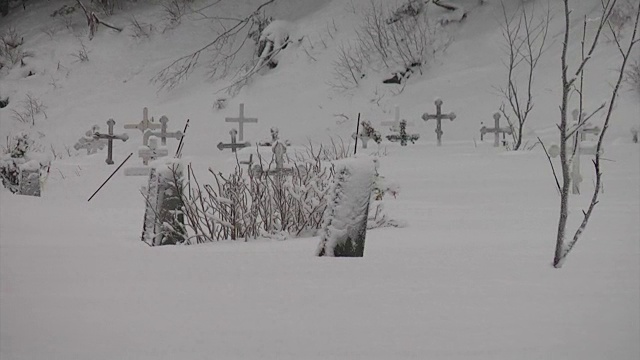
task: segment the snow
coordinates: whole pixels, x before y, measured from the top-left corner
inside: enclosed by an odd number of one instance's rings
[[[212,108],[224,83],[207,81],[205,60],[189,79],[171,91],[160,91],[148,80],[175,59],[210,42],[212,29],[198,16],[186,16],[178,26],[164,29],[160,5],[138,2],[107,20],[127,28],[120,35],[101,26],[92,41],[87,41],[85,16],[77,13],[70,30],[50,14],[65,3],[60,0],[29,0],[26,14],[19,6],[0,22],[0,34],[12,25],[25,39],[24,49],[33,52],[26,67],[0,71],[0,98],[11,97],[9,106],[0,110],[0,140],[24,130],[36,141],[35,148],[57,150],[40,198],[14,195],[0,186],[0,359],[482,359],[640,359],[640,149],[631,140],[630,129],[640,126],[638,95],[626,88],[620,95],[605,142],[604,189],[589,226],[560,271],[551,267],[560,202],[547,158],[539,145],[530,151],[510,152],[492,146],[493,138],[479,143],[480,122],[490,123],[501,101],[492,87],[504,82],[497,2],[460,1],[468,17],[446,26],[454,40],[443,56],[421,75],[412,76],[403,91],[379,84],[389,73],[369,73],[359,89],[340,93],[328,85],[337,46],[354,35],[360,12],[370,1],[278,0],[265,14],[291,23],[294,42],[279,54],[279,66],[258,76],[222,109]],[[149,117],[165,113],[176,131],[190,118],[180,164],[191,164],[201,184],[214,181],[207,171],[227,173],[237,165],[235,154],[215,149],[234,125],[223,122],[226,116],[236,116],[239,102],[249,105],[260,122],[246,129],[245,138],[253,143],[268,136],[271,127],[279,127],[281,138],[291,140],[288,155],[310,142],[349,141],[359,112],[382,132],[379,122],[392,117],[394,105],[402,107],[403,118],[416,120],[420,141],[404,147],[384,141],[358,153],[379,155],[381,175],[401,189],[396,198],[386,194],[384,202],[388,216],[408,225],[367,231],[365,256],[357,261],[314,257],[319,237],[275,241],[270,239],[150,248],[140,240],[145,203],[139,189],[147,184],[147,177],[125,177],[121,169],[89,203],[87,199],[116,168],[104,163],[106,149],[90,155],[71,147],[89,126],[115,119],[117,134],[125,123],[139,123],[142,107],[149,107]],[[561,17],[553,18],[550,33],[555,40],[539,64],[534,108],[525,133],[530,147],[539,135],[549,145],[557,142]],[[585,111],[590,114],[606,97],[617,54],[612,43],[604,40],[590,62]],[[589,156],[583,156],[581,194],[570,197],[570,230],[577,229],[595,181]],[[436,147],[433,126],[419,119],[421,114],[434,112],[434,97],[443,99],[445,112],[456,111],[457,120],[446,124],[443,147]],[[35,128],[10,118],[28,92],[46,104],[47,118],[37,117]],[[240,17],[254,10],[262,1],[228,1],[202,11]],[[139,130],[129,130],[132,140],[113,147],[117,165],[143,141]],[[599,0],[572,1],[573,17],[594,16]],[[132,37],[131,16],[158,29],[148,39]],[[272,149],[250,147],[237,152],[241,160],[258,151],[271,160]],[[75,61],[80,38],[89,51],[89,62]],[[580,26],[576,22],[570,52],[580,54]],[[447,10],[429,7],[435,19],[445,16]],[[178,141],[168,141],[169,154],[175,153]],[[561,11],[561,3],[552,1],[552,14]],[[590,121],[601,126],[601,114]],[[52,39],[44,31],[57,29]],[[24,77],[26,68],[37,74]]]

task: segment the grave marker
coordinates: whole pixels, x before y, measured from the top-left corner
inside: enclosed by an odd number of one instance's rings
[[[147,193],[145,197],[146,203],[141,240],[151,246],[172,245],[185,241],[186,231],[184,225],[184,216],[181,210],[184,206],[181,194],[179,193],[181,185],[175,185],[175,178],[181,179],[182,177],[182,171],[177,167],[172,170],[178,172],[176,178],[171,173],[172,169],[165,169],[151,168],[149,175],[149,180],[147,188]],[[164,167],[168,165],[160,165]]]
[[[452,112],[448,114],[442,114],[441,109],[443,102],[442,100],[438,98],[434,102],[436,106],[436,114],[432,114],[424,113],[421,118],[426,121],[433,119],[437,122],[435,133],[437,134],[437,145],[440,146],[442,145],[442,135],[443,133],[441,125],[441,121],[444,119],[448,119],[452,122],[456,117],[455,113]]]
[[[369,157],[346,159],[334,162],[335,172],[334,182],[323,218],[320,243],[316,251],[316,256],[343,257],[362,257],[364,252],[369,206],[372,193],[374,187],[375,169],[374,161]]]
[[[108,130],[108,134],[102,134],[96,131],[93,135],[94,138],[107,140],[108,144],[108,153],[106,161],[107,164],[110,165],[114,164],[112,157],[113,147],[113,141],[114,139],[118,140],[127,141],[129,137],[127,134],[113,135],[113,128],[116,122],[112,119],[107,120]]]
[[[506,134],[512,135],[512,131],[511,127],[501,128],[499,122],[501,115],[498,111],[493,114],[494,121],[494,125],[495,124],[493,128],[488,128],[484,126],[480,129],[481,137],[482,142],[485,134],[490,133],[494,133],[494,147],[499,147],[499,137],[501,132],[504,140]]]
[[[595,156],[597,152],[597,142],[587,141],[582,141],[584,128],[581,126],[575,134],[570,146],[567,146],[567,152],[574,154],[571,163],[571,168],[570,177],[572,185],[572,194],[580,194],[580,184],[583,180],[580,169],[581,161],[581,155],[591,155]],[[549,149],[549,155],[554,158],[560,155],[560,151],[558,145],[552,145]],[[600,154],[604,153],[604,148],[601,147]],[[577,144],[577,148],[574,149],[573,144]]]
[[[381,141],[381,136],[379,132],[374,129],[371,125],[369,121],[362,121],[361,125],[362,127],[359,134],[355,133],[352,134],[352,138],[355,140],[357,138],[361,140],[362,146],[363,149],[367,149],[367,144],[369,140],[373,140],[375,142],[379,144]]]
[[[137,129],[141,131],[142,133],[146,133],[144,132],[149,129],[151,130],[158,129],[162,127],[162,125],[154,122],[153,117],[150,121],[148,118],[148,108],[144,107],[146,108],[143,108],[143,119],[140,123],[136,124],[125,124],[124,127],[126,129]]]
[[[633,143],[638,143],[639,138],[638,140],[639,129],[636,127],[632,127],[630,130],[630,131],[632,135],[632,139]]]
[[[224,119],[226,120],[224,121],[233,123],[234,122],[238,123],[239,133],[239,141],[244,141],[243,134],[244,123],[257,123],[259,119],[255,118],[245,118],[244,115],[244,103],[239,104],[239,116],[235,118],[233,117],[228,117]]]
[[[74,146],[74,149],[78,150],[83,149],[87,149],[87,155],[93,154],[102,149],[106,146],[108,141],[94,137],[95,134],[99,132],[99,126],[95,125],[91,129],[86,132],[84,137],[80,138]]]
[[[154,136],[161,139],[161,145],[166,145],[166,138],[173,138],[177,140],[181,140],[184,134],[180,131],[172,132],[167,132],[167,124],[169,120],[166,116],[162,116],[160,120],[160,124],[161,130],[158,132],[153,132],[152,130],[148,130],[144,133],[143,138],[143,145],[147,147],[150,136]]]
[[[407,141],[411,141],[413,145],[417,139],[418,140],[421,134],[406,134],[406,120],[402,120],[400,123],[399,132],[398,134],[392,134],[385,137],[390,141],[395,142],[400,141],[402,147],[407,145]]]
[[[229,133],[231,137],[231,143],[225,144],[221,142],[218,143],[217,148],[221,151],[228,148],[232,150],[233,153],[235,153],[237,149],[247,147],[251,145],[249,142],[239,143],[236,142],[236,138],[237,132],[234,128]]]
[[[168,156],[168,149],[164,146],[158,147],[158,139],[155,137],[149,140],[149,145],[140,147],[138,152],[139,156],[143,159],[143,164],[148,165],[150,160],[153,161],[160,157]]]
[[[394,120],[386,121],[382,121],[381,124],[382,126],[386,126],[390,127],[391,130],[395,132],[399,132],[400,126],[400,109],[398,105],[395,105],[395,115]],[[412,126],[415,124],[412,122],[408,122],[407,124],[408,126]]]
[[[293,174],[293,168],[284,168],[284,156],[287,150],[285,145],[281,142],[277,142],[272,149],[274,156],[274,160],[276,164],[275,169],[270,169],[264,172],[261,165],[255,165],[253,168],[253,173],[259,176],[264,174],[269,175],[274,175],[280,179],[285,176],[289,176]]]

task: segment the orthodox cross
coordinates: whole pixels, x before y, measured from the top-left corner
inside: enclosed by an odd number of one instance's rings
[[[435,131],[437,135],[437,145],[441,147],[442,141],[442,135],[443,133],[441,125],[441,119],[448,119],[452,121],[456,118],[456,114],[452,112],[448,114],[442,114],[441,109],[443,102],[442,100],[438,98],[434,102],[436,106],[436,115],[432,114],[424,113],[421,118],[426,121],[433,119],[437,121],[436,129]]]
[[[481,137],[481,141],[483,140],[483,136],[488,133],[494,133],[495,136],[494,141],[494,147],[499,147],[499,136],[501,132],[504,140],[506,134],[512,135],[512,131],[511,127],[500,128],[499,122],[501,115],[499,112],[495,112],[493,116],[495,125],[494,124],[494,128],[488,128],[484,126],[480,129]]]
[[[381,122],[381,125],[390,127],[392,131],[394,131],[398,132],[400,127],[400,109],[398,105],[395,105],[395,115],[394,120],[384,121]],[[412,121],[406,124],[411,126],[414,125]]]
[[[75,150],[86,149],[87,151],[87,155],[91,154],[96,153],[98,149],[102,149],[106,145],[106,141],[102,139],[96,138],[94,136],[99,130],[99,126],[95,125],[85,133],[85,136],[78,140],[78,141],[74,146]]]
[[[143,136],[143,145],[147,146],[150,137],[153,136],[161,138],[161,145],[164,146],[166,145],[166,138],[173,138],[179,140],[183,137],[183,133],[181,131],[171,132],[167,132],[167,124],[169,120],[166,116],[162,116],[159,120],[161,124],[159,125],[161,129],[159,132],[154,132],[150,130],[146,131]]]
[[[147,166],[150,160],[154,160],[160,157],[167,156],[168,154],[168,150],[165,146],[158,147],[158,143],[157,138],[153,138],[149,140],[149,145],[140,147],[138,152],[139,156],[143,159],[143,164]]]
[[[259,119],[255,118],[245,118],[244,115],[244,103],[239,104],[239,116],[235,118],[231,117],[224,118],[226,122],[237,122],[239,125],[239,141],[243,141],[243,131],[244,123],[257,123]]]
[[[240,143],[236,142],[236,140],[237,130],[233,129],[229,132],[229,133],[231,137],[231,143],[225,144],[221,142],[218,143],[217,147],[221,152],[225,149],[229,148],[235,153],[238,148],[242,148],[250,146],[249,142]]]
[[[402,147],[407,145],[407,141],[411,141],[412,145],[418,138],[419,140],[420,134],[406,134],[406,120],[400,121],[398,134],[392,134],[386,136],[389,141],[395,142],[400,141]]]
[[[99,139],[104,139],[108,141],[108,153],[106,161],[107,164],[110,165],[114,164],[112,157],[113,147],[113,139],[118,140],[127,141],[129,137],[127,134],[115,135],[113,133],[113,128],[116,122],[112,119],[107,120],[108,130],[108,134],[102,134],[96,131],[93,135],[93,137]]]
[[[125,124],[124,127],[126,129],[137,129],[141,131],[143,133],[148,129],[152,130],[161,128],[162,125],[157,123],[153,122],[153,117],[150,121],[148,118],[148,108],[145,107],[143,110],[143,119],[140,123],[136,124]]]

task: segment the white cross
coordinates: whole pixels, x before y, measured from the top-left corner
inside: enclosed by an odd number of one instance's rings
[[[400,109],[398,105],[395,105],[394,109],[395,115],[394,120],[384,121],[381,122],[381,125],[386,127],[386,126],[390,127],[392,131],[399,132],[400,124]],[[415,124],[412,122],[408,122],[407,124],[408,126],[412,126]]]
[[[143,110],[143,119],[140,123],[136,124],[125,124],[124,127],[126,129],[137,129],[141,131],[143,133],[148,129],[157,129],[161,128],[162,124],[154,123],[153,121],[153,117],[150,121],[148,118],[148,108],[145,107]]]
[[[235,118],[231,117],[224,118],[226,122],[237,122],[239,125],[239,141],[242,142],[243,140],[243,129],[244,123],[257,123],[259,119],[255,118],[245,118],[244,115],[244,103],[239,104],[239,117]]]
[[[157,138],[153,138],[149,140],[149,145],[140,147],[138,152],[139,156],[143,159],[143,164],[148,166],[149,160],[154,160],[159,157],[168,156],[168,150],[165,146],[158,147],[158,143]]]
[[[103,149],[105,145],[108,145],[106,140],[94,137],[95,134],[99,132],[99,126],[95,125],[85,133],[85,136],[78,140],[74,147],[76,150],[85,149],[87,150],[87,155],[91,154],[96,153],[98,149]]]
[[[160,125],[161,129],[160,132],[154,132],[150,130],[146,131],[143,136],[143,145],[147,147],[149,139],[152,136],[158,137],[162,140],[161,145],[166,145],[166,138],[173,138],[179,141],[183,136],[182,131],[171,132],[167,132],[167,124],[169,120],[166,116],[162,116],[159,120],[161,124]]]

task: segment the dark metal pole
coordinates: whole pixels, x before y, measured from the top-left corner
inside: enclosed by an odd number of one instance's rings
[[[128,160],[133,154],[134,153],[130,153],[128,157],[118,166],[115,170],[102,184],[91,196],[87,201],[89,202],[103,187]]]
[[[182,149],[183,145],[183,141],[186,134],[187,128],[188,128],[190,119],[187,119],[183,132],[183,135],[180,140],[176,153],[174,157],[176,158],[180,158],[181,156]]]
[[[357,146],[359,134],[360,117],[360,113],[358,113],[357,125],[355,141],[354,151],[354,155],[356,155],[357,150]]]

